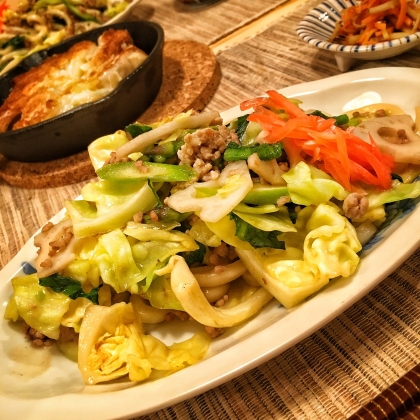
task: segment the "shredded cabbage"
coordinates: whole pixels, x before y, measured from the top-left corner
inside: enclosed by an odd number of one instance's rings
[[[254,214],[241,212],[237,211],[233,211],[233,213],[251,225],[261,230],[269,232],[271,231],[290,232],[295,232],[296,230],[290,218],[287,208],[280,208],[276,213],[264,214]]]
[[[245,161],[239,161],[228,164],[221,173],[219,178],[211,181],[196,183],[171,195],[166,202],[168,206],[182,213],[189,212],[195,212],[202,221],[216,223],[234,209],[243,199],[252,188],[253,184]]]
[[[134,214],[152,209],[157,203],[155,195],[153,191],[147,183],[133,183],[121,185],[107,181],[101,181],[99,182],[86,184],[82,191],[83,200],[68,201],[64,202],[69,215],[72,220],[75,236],[82,237],[108,232],[114,229],[123,227],[127,222],[131,220]]]
[[[36,274],[13,278],[12,280],[13,294],[9,304],[15,309],[9,310],[14,319],[17,310],[17,314],[30,326],[51,339],[58,339],[60,324],[64,315],[69,309],[71,299],[67,296],[61,293],[55,293],[49,288],[40,286],[38,282],[38,278]]]
[[[344,200],[349,193],[337,182],[335,181],[325,173],[303,162],[300,162],[286,173],[283,176],[287,183],[288,191],[291,199],[293,203],[308,206],[314,204],[319,204],[328,202],[333,197],[339,200]]]
[[[203,333],[198,333],[186,341],[167,346],[156,338],[150,335],[145,335],[140,318],[136,314],[131,303],[127,304],[123,302],[110,307],[90,306],[87,310],[81,326],[79,341],[78,364],[84,380],[90,385],[128,375],[131,381],[141,381],[159,375],[167,375],[197,362],[203,358],[207,351],[211,339]]]
[[[295,306],[327,284],[331,278],[341,276],[346,277],[354,273],[359,261],[357,253],[361,248],[355,229],[348,220],[339,213],[339,208],[331,204],[321,204],[315,209],[308,207],[298,213],[298,218],[296,224],[297,232],[285,233],[282,237],[286,244],[286,250],[279,250],[261,249],[254,251],[236,250],[243,263],[256,279],[287,308]]]

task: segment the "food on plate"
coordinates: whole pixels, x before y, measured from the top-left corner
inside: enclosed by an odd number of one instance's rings
[[[9,95],[0,107],[0,132],[20,129],[46,120],[66,112],[78,106],[95,101],[107,95],[116,88],[119,82],[135,70],[147,58],[147,54],[135,46],[128,31],[109,29],[100,36],[97,44],[91,41],[82,41],[74,45],[66,52],[49,57],[39,66],[17,76],[13,80],[13,87]]]
[[[334,279],[351,276],[359,265],[362,246],[369,243],[377,231],[391,222],[398,204],[420,196],[418,151],[418,126],[394,105],[380,104],[337,116],[328,116],[319,110],[303,111],[298,100],[287,98],[275,91],[267,91],[268,96],[251,99],[240,104],[243,115],[224,123],[217,112],[196,114],[191,111],[148,125],[137,123],[94,141],[87,149],[99,179],[84,186],[80,199],[65,201],[66,215],[57,224],[47,223],[35,237],[34,243],[38,250],[33,273],[12,279],[13,293],[6,308],[5,319],[14,321],[24,320],[28,337],[37,346],[46,346],[55,341],[63,353],[77,361],[83,380],[90,385],[127,376],[132,381],[159,378],[197,362],[205,356],[211,342],[226,330],[255,316],[274,298],[286,308],[294,308]],[[155,324],[175,322],[197,327],[197,332],[185,340],[167,345],[153,335]],[[388,135],[396,119],[402,119],[405,125],[396,127],[398,141]],[[401,151],[405,146],[409,149],[410,160]],[[375,129],[381,119],[386,130]],[[360,139],[357,130],[367,130]],[[371,122],[376,132],[369,132]]]
[[[25,58],[35,52],[52,46],[74,35],[82,33],[105,24],[111,19],[124,11],[130,2],[125,0],[110,0],[106,1],[100,0],[91,1],[79,0],[37,0],[33,1],[23,0],[19,3],[17,8],[11,8],[6,0],[0,4],[0,75],[8,71]]]
[[[408,36],[420,30],[420,5],[412,0],[360,0],[354,6],[350,6],[342,11],[341,16],[341,20],[337,22],[335,29],[330,39],[331,42],[337,42],[346,45],[370,45],[375,43],[388,41]]]

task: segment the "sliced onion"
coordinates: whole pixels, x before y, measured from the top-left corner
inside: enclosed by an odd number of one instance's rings
[[[121,158],[136,152],[142,152],[159,140],[163,139],[179,129],[192,129],[202,127],[207,127],[212,121],[220,116],[219,112],[213,111],[211,112],[177,118],[154,129],[141,134],[132,140],[118,148],[116,151],[117,156]]]

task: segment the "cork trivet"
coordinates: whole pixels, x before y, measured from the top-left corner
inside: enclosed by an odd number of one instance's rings
[[[174,115],[192,108],[198,111],[202,110],[210,100],[218,86],[221,75],[218,63],[212,51],[206,45],[192,41],[179,41],[175,40],[165,42],[163,53],[163,78],[161,88],[154,102],[137,120],[146,123],[150,123],[161,119],[169,115]],[[11,185],[22,188],[44,188],[57,187],[83,181],[95,177],[95,173],[86,150],[76,154],[68,157],[46,162],[34,163],[26,163],[11,161],[0,155],[0,178]]]

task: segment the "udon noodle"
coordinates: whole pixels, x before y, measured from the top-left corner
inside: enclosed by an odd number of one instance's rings
[[[35,52],[52,46],[70,37],[87,31],[103,25],[112,18],[123,11],[128,5],[127,1],[100,2],[59,0],[40,0],[33,2],[21,2],[16,10],[9,9],[4,6],[0,9],[2,22],[0,36],[0,75],[10,70],[26,57]]]

